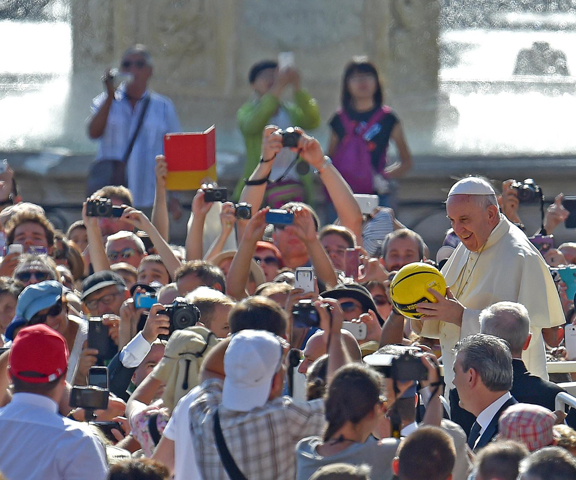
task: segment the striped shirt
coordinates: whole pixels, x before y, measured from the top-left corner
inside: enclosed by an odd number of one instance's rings
[[[194,403],[190,406],[189,415],[190,426],[197,460],[204,479],[209,480],[229,480],[219,456],[214,437],[214,411],[218,408],[223,435],[227,446],[237,465],[247,479],[254,480],[293,480],[296,475],[296,462],[295,447],[302,438],[313,435],[320,435],[324,427],[324,401],[319,399],[308,402],[298,402],[289,397],[280,397],[248,412],[237,412],[226,409],[221,404],[223,381],[211,378],[202,384],[202,392]]]

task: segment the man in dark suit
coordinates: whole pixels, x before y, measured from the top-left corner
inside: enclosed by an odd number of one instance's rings
[[[460,398],[460,406],[474,415],[476,420],[468,437],[468,445],[475,452],[488,444],[498,433],[498,421],[501,414],[510,406],[517,403],[510,393],[513,378],[512,361],[511,353],[506,343],[501,339],[491,335],[475,334],[462,339],[455,347],[456,355],[454,366],[454,383]]]
[[[498,302],[484,309],[480,314],[481,332],[504,339],[509,344],[512,356],[513,376],[513,382],[511,392],[512,396],[519,402],[540,405],[554,412],[556,395],[566,390],[553,383],[531,374],[527,369],[522,359],[522,351],[526,349],[531,339],[531,333],[529,332],[530,322],[528,311],[523,305],[513,302]]]

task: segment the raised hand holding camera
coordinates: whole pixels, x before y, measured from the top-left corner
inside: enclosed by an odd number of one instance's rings
[[[148,343],[152,343],[161,336],[168,337],[170,333],[170,328],[171,322],[169,316],[165,314],[165,307],[160,304],[156,303],[151,307],[150,312],[143,329],[142,334]]]

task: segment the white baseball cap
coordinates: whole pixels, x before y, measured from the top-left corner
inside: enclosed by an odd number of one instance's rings
[[[242,330],[233,336],[225,354],[224,361],[225,377],[222,398],[222,403],[225,408],[235,411],[246,412],[258,407],[264,406],[268,401],[274,376],[281,368],[284,351],[281,338],[269,332],[260,330]]]

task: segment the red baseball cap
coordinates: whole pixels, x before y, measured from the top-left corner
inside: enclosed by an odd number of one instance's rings
[[[39,324],[23,328],[18,334],[13,342],[9,356],[9,372],[11,376],[28,383],[47,383],[61,377],[67,370],[69,353],[66,341],[63,336],[45,324]]]

